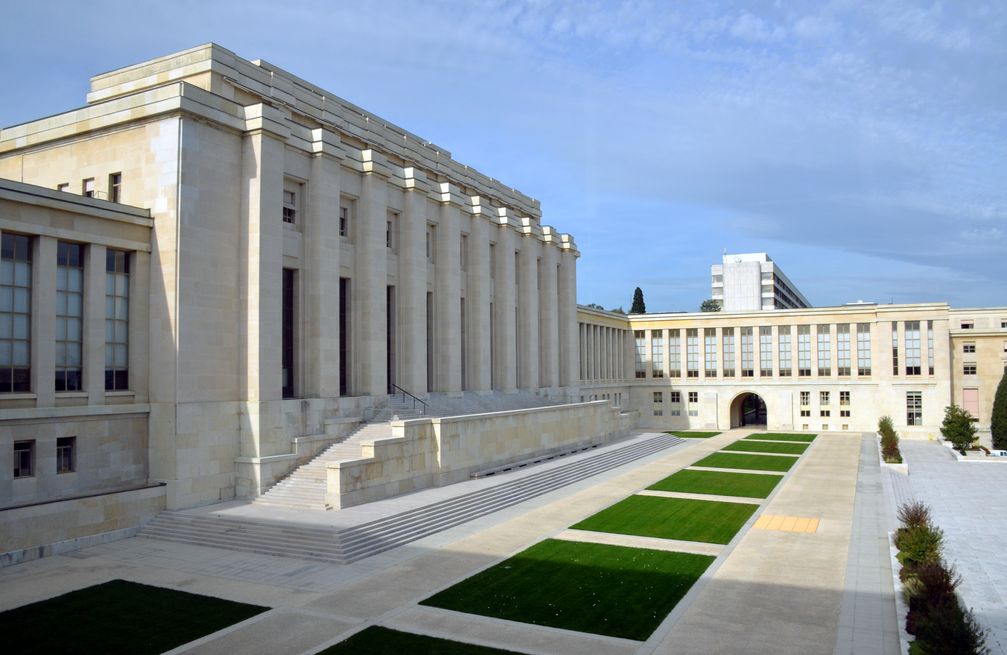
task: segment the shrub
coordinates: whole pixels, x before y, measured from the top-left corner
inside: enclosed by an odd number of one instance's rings
[[[942,435],[962,454],[977,441],[975,426],[971,414],[959,406],[952,404],[946,408],[941,430]]]
[[[998,385],[993,404],[991,420],[991,434],[993,447],[997,449],[1007,449],[1007,367],[1005,367],[1004,373]]]
[[[908,529],[920,527],[929,527],[931,524],[931,516],[929,507],[925,504],[919,501],[905,503],[898,508],[897,515],[898,520]]]
[[[897,556],[898,561],[903,565],[906,574],[914,574],[920,566],[925,564],[939,562],[943,540],[943,532],[938,528],[927,526],[920,526],[900,531],[897,542],[899,552]]]

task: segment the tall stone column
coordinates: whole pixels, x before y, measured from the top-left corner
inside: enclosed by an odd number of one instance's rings
[[[435,382],[438,391],[455,392],[461,391],[460,247],[459,214],[463,200],[458,187],[450,183],[441,183],[438,195],[441,203],[436,231],[435,281],[435,333],[434,337],[437,378]]]
[[[473,201],[473,213],[471,230],[467,240],[467,278],[466,282],[467,348],[466,359],[469,369],[469,388],[481,391],[490,390],[492,386],[491,374],[490,305],[491,280],[490,271],[490,232],[495,220],[495,210],[486,199],[475,197]]]
[[[562,248],[559,258],[558,303],[558,318],[560,361],[559,385],[564,387],[578,385],[579,355],[576,336],[577,324],[576,271],[576,260],[578,255],[570,235],[560,235]]]
[[[557,236],[553,228],[542,228],[546,233],[547,240],[541,244],[541,287],[539,299],[540,333],[540,361],[541,365],[540,380],[541,387],[554,388],[559,386],[559,370],[560,366],[559,345],[559,297],[558,272],[559,256]],[[606,355],[609,352],[606,346]]]
[[[398,282],[398,305],[400,356],[401,369],[397,372],[402,386],[413,394],[427,394],[427,345],[426,328],[427,259],[426,254],[427,203],[428,181],[423,171],[410,167],[404,170],[405,186],[403,213],[399,221]]]
[[[55,405],[55,350],[54,345],[55,331],[56,281],[57,259],[57,239],[47,236],[39,236],[35,241],[32,256],[31,320],[30,324],[31,336],[30,350],[31,388],[36,395],[37,407],[51,407]]]
[[[88,394],[88,405],[104,404],[105,380],[104,382],[106,336],[105,331],[106,254],[107,247],[97,244],[91,244],[86,248],[84,274],[84,301],[86,305],[84,312],[83,366],[84,388]]]
[[[539,334],[539,263],[540,245],[538,239],[533,234],[527,233],[520,238],[520,253],[518,259],[518,309],[520,330],[519,339],[519,388],[536,391],[540,385]],[[529,224],[532,219],[523,219]]]
[[[387,256],[385,238],[387,215],[387,182],[388,172],[385,156],[373,150],[365,150],[361,152],[364,163],[364,173],[361,180],[361,194],[358,204],[358,216],[352,228],[355,248],[353,285],[352,289],[354,362],[355,378],[357,384],[356,393],[380,397],[387,395]]]
[[[280,136],[272,127],[277,117],[271,107],[259,106],[261,113],[242,138],[240,266],[241,312],[242,329],[240,374],[242,398],[247,402],[241,423],[241,455],[255,457],[289,452],[289,441],[283,445],[284,432],[279,404],[282,394],[282,293],[282,206],[284,146]]]
[[[339,219],[341,176],[339,138],[327,130],[315,129],[310,179],[306,185],[303,229],[305,264],[304,270],[305,328],[303,356],[305,388],[302,396],[325,398],[331,398],[340,396],[339,379],[340,362],[339,303],[340,252]]]

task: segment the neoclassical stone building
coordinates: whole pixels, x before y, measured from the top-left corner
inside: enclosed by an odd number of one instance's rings
[[[945,407],[954,402],[977,416],[979,431],[988,433],[994,393],[1007,365],[1007,308],[953,309],[944,303],[885,305],[859,303],[843,306],[770,311],[623,315],[580,307],[578,313],[581,348],[581,399],[610,399],[627,410],[639,412],[639,426],[660,429],[725,429],[750,424],[783,430],[838,431],[874,431],[880,416],[890,415],[902,435],[937,438]]]
[[[249,61],[211,44],[93,77],[86,107],[0,130],[0,173],[8,199],[0,223],[4,243],[18,246],[3,263],[34,270],[24,289],[35,300],[21,316],[31,325],[15,347],[30,349],[30,358],[0,364],[0,461],[9,474],[13,442],[32,441],[36,467],[58,456],[61,435],[74,434],[82,445],[81,420],[104,435],[143,445],[141,480],[164,482],[167,507],[185,507],[256,494],[303,455],[339,435],[341,417],[365,417],[387,404],[388,392],[401,388],[423,399],[433,392],[447,395],[531,392],[565,399],[578,382],[575,290],[577,249],[572,237],[542,223],[539,202],[452,159],[449,152],[264,61]],[[116,361],[115,333],[105,341],[104,256],[120,251],[120,273],[129,276],[130,311]],[[0,507],[116,487],[108,484],[43,484],[0,476]],[[52,306],[68,269],[84,278],[84,309],[69,320],[84,321],[84,334],[52,334],[63,310]],[[84,361],[65,359],[68,346]],[[80,469],[90,466],[79,444]]]

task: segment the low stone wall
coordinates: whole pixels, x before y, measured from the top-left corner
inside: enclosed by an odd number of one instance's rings
[[[529,458],[538,454],[604,443],[625,433],[635,422],[635,416],[622,414],[607,400],[513,411],[401,421],[392,424],[393,437],[363,443],[363,458],[359,460],[334,462],[329,465],[327,503],[336,508],[348,507],[422,489],[466,480],[474,472]]]
[[[165,508],[166,487],[162,485],[8,509],[0,511],[0,567],[135,535],[141,525]]]

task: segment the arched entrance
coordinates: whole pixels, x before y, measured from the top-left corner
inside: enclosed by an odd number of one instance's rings
[[[755,393],[743,393],[734,399],[731,406],[731,428],[738,427],[756,426],[765,427],[767,423],[767,408],[763,399]]]

